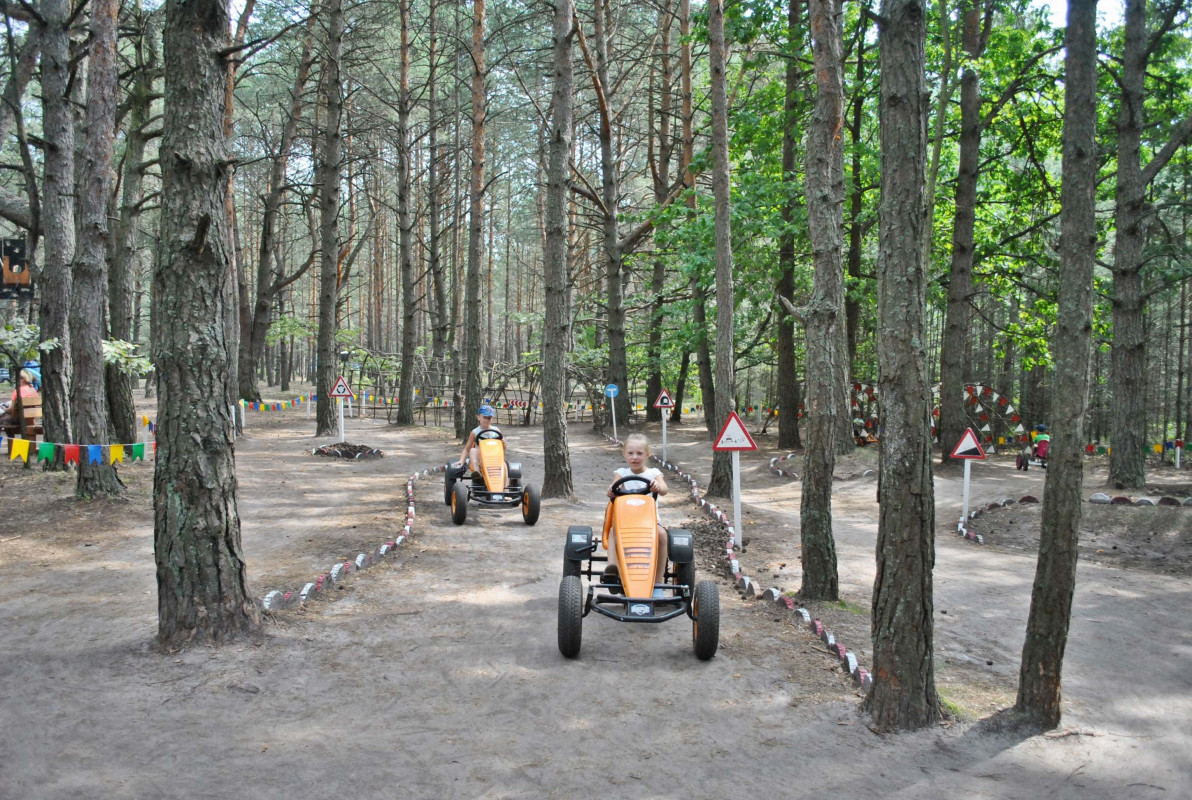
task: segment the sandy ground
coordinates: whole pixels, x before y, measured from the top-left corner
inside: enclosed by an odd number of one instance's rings
[[[518,512],[471,509],[466,525],[451,525],[439,478],[418,481],[416,534],[395,555],[337,585],[332,597],[267,617],[262,642],[162,654],[153,648],[156,608],[149,465],[126,466],[127,499],[83,504],[72,499],[73,479],[0,463],[0,700],[0,798],[139,798],[278,797],[341,790],[363,797],[707,797],[755,794],[781,797],[1174,798],[1192,794],[1192,635],[1188,632],[1187,529],[1176,515],[1159,534],[1153,509],[1115,509],[1139,521],[1100,527],[1098,545],[1082,563],[1065,672],[1065,726],[1047,737],[1001,730],[994,713],[1012,704],[1034,566],[1028,506],[998,510],[979,519],[989,544],[982,546],[954,536],[960,501],[960,471],[937,475],[936,651],[938,688],[954,715],[937,729],[877,737],[856,712],[859,694],[812,636],[770,605],[740,599],[719,575],[722,620],[721,651],[708,663],[694,659],[688,620],[636,627],[589,615],[578,661],[564,660],[556,648],[556,609],[563,534],[568,524],[598,524],[617,452],[584,425],[570,432],[578,502],[548,500],[538,525],[525,527]],[[406,475],[458,456],[458,446],[439,428],[398,429],[379,420],[348,420],[348,440],[384,449],[381,460],[349,464],[310,457],[313,427],[300,411],[251,415],[237,454],[244,547],[253,595],[299,587],[333,565],[393,537],[403,519]],[[841,462],[834,503],[843,601],[812,609],[868,664],[868,612],[876,531],[873,479],[860,477],[875,449]],[[766,450],[743,459],[747,571],[767,585],[798,589],[798,482],[768,474]],[[973,505],[1042,491],[1043,474],[996,461],[974,467]],[[669,457],[706,481],[711,455],[701,428],[669,426]],[[541,484],[541,429],[506,428],[512,459],[521,458],[529,481]],[[1146,538],[1162,537],[1167,558],[1105,556],[1094,551]],[[676,491],[661,507],[668,524],[697,524],[690,504]]]

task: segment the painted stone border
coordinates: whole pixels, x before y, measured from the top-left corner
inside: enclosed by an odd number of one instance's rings
[[[771,473],[779,477],[787,477],[798,480],[800,476],[792,470],[785,470],[778,466],[782,462],[795,458],[799,454],[791,452],[783,456],[771,458],[768,464],[768,468]]]
[[[394,538],[369,551],[358,554],[354,559],[336,564],[307,583],[299,590],[271,590],[257,601],[263,609],[270,612],[293,607],[315,599],[329,590],[348,575],[371,566],[390,554],[411,536],[416,516],[414,496],[414,484],[420,476],[426,477],[446,469],[445,465],[410,474],[406,484],[406,517],[401,533]]]
[[[680,469],[678,465],[663,461],[656,456],[650,455],[651,462],[676,475],[688,485],[692,502],[707,516],[720,525],[727,536],[722,564],[745,599],[758,599],[767,600],[796,615],[828,648],[831,655],[839,661],[841,668],[851,676],[855,684],[866,691],[872,686],[872,676],[864,667],[860,666],[856,655],[835,639],[834,635],[817,619],[813,619],[807,610],[796,605],[793,599],[775,586],[762,590],[758,582],[743,572],[736,549],[736,534],[724,511],[700,496],[700,489],[694,476]],[[621,447],[622,441],[606,434],[606,440]]]

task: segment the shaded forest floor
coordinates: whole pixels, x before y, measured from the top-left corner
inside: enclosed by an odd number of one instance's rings
[[[936,676],[950,718],[931,731],[877,737],[858,713],[859,692],[807,631],[771,604],[739,598],[709,552],[700,553],[701,574],[718,579],[722,604],[721,651],[710,663],[693,658],[686,618],[655,626],[629,626],[590,615],[578,661],[563,660],[556,649],[556,602],[563,534],[568,524],[600,524],[605,489],[620,455],[585,424],[570,430],[577,501],[547,500],[539,524],[527,528],[517,511],[471,509],[465,525],[451,525],[439,475],[417,481],[415,534],[394,555],[338,584],[324,599],[267,616],[261,641],[163,654],[155,650],[156,594],[152,551],[151,464],[128,464],[120,473],[129,490],[123,499],[85,503],[72,500],[73,478],[0,463],[0,637],[0,797],[276,797],[349,787],[359,796],[540,797],[598,792],[607,797],[701,797],[762,792],[773,796],[1171,798],[1192,792],[1192,685],[1185,669],[1192,651],[1188,576],[1192,509],[1085,506],[1077,596],[1064,675],[1065,719],[1060,735],[1032,736],[1001,727],[994,714],[1013,703],[1038,537],[1038,506],[1016,505],[987,512],[969,526],[985,536],[984,546],[955,536],[963,474],[956,468],[937,472]],[[459,447],[443,428],[398,429],[378,419],[348,420],[348,441],[383,449],[382,459],[352,463],[310,456],[318,440],[302,409],[250,414],[237,453],[243,543],[252,593],[297,589],[327,569],[395,537],[405,518],[404,485],[409,473],[456,458]],[[869,610],[876,526],[874,448],[840,461],[834,503],[842,601],[809,607],[869,666]],[[763,451],[743,457],[744,570],[763,584],[793,591],[799,587],[798,481],[771,476],[766,467],[774,439],[761,436]],[[973,507],[1043,491],[1043,472],[1020,473],[999,457],[973,467]],[[712,456],[702,426],[669,426],[669,457],[706,484]],[[530,482],[542,484],[541,428],[505,427],[513,460],[521,459]],[[673,493],[661,504],[664,523],[701,527],[692,506],[672,480]],[[1155,483],[1189,483],[1170,470],[1154,472]],[[1084,494],[1104,483],[1092,463]],[[659,454],[660,430],[647,425]]]

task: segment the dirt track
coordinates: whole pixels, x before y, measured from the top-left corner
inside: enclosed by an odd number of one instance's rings
[[[438,480],[418,482],[416,534],[393,557],[344,581],[331,598],[270,618],[264,643],[160,655],[150,648],[156,613],[147,465],[125,468],[131,501],[85,505],[67,499],[70,486],[55,476],[26,475],[6,462],[0,472],[6,505],[18,497],[24,524],[0,523],[0,637],[0,705],[0,797],[279,797],[341,789],[366,797],[534,797],[597,793],[605,797],[707,797],[752,794],[786,797],[1179,797],[1192,790],[1189,679],[1181,668],[1192,649],[1185,621],[1192,604],[1185,582],[1168,576],[1083,564],[1066,674],[1066,723],[1080,735],[1023,738],[964,721],[912,735],[876,737],[856,713],[857,693],[809,635],[771,607],[740,601],[722,579],[722,648],[710,663],[694,659],[685,618],[659,626],[630,626],[589,615],[579,661],[565,661],[555,647],[555,614],[563,530],[571,523],[597,524],[617,453],[598,436],[571,431],[578,504],[546,500],[539,525],[527,529],[516,511],[472,510],[464,527],[451,525]],[[237,452],[244,545],[254,593],[298,587],[330,566],[389,539],[404,517],[403,488],[409,472],[456,457],[459,447],[433,428],[402,432],[380,422],[349,420],[349,440],[383,448],[385,459],[361,463],[329,463],[307,455],[316,442],[301,412],[254,416]],[[1013,691],[1033,564],[1029,556],[986,548],[940,533],[936,578],[940,692],[974,716]],[[747,569],[797,589],[798,485],[766,474],[761,455],[746,461]],[[842,584],[848,603],[820,610],[826,622],[867,659],[867,604],[873,566],[872,483],[859,478],[840,482],[836,510]],[[697,432],[671,426],[672,458],[706,479],[708,460]],[[540,430],[512,428],[508,439],[531,481],[541,483]],[[937,481],[942,529],[956,516],[959,482],[948,475]],[[1022,486],[1022,477],[990,469],[980,486],[999,497]],[[675,524],[693,516],[678,491],[662,506],[663,521]]]

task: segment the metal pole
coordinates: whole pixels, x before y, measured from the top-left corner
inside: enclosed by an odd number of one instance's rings
[[[618,439],[616,418],[615,411],[615,403],[613,397],[609,397],[608,399],[612,417],[612,421],[614,436],[614,440]]]
[[[970,494],[971,459],[965,459],[963,494],[963,507],[960,522],[963,526],[968,519]]]
[[[667,453],[667,408],[662,408],[662,435],[662,458],[664,462],[668,462]]]
[[[343,398],[337,398],[338,410],[339,438],[339,442],[346,442],[344,423],[344,405]]]
[[[739,451],[733,450],[732,455],[733,489],[733,517],[735,536],[735,540],[739,548],[743,544],[743,539],[741,513],[740,468],[740,455]]]

